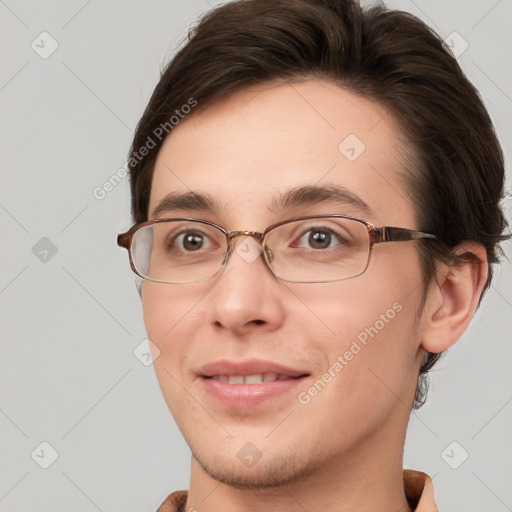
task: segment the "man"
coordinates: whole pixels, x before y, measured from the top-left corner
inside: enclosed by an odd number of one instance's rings
[[[134,226],[117,240],[130,251],[131,268],[144,279],[141,290],[145,326],[155,355],[154,365],[164,397],[193,455],[189,490],[170,494],[158,511],[390,511],[436,511],[431,480],[426,474],[401,468],[409,412],[425,401],[427,370],[465,331],[489,282],[506,224],[499,206],[504,180],[503,157],[488,115],[477,94],[437,36],[415,17],[378,7],[365,11],[352,0],[244,0],[223,5],[206,15],[165,70],[135,134],[129,162]]]

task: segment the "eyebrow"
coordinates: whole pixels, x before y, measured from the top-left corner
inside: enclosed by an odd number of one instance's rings
[[[294,188],[274,198],[270,205],[269,210],[274,213],[278,211],[319,204],[325,202],[332,202],[336,203],[342,207],[352,206],[363,212],[366,215],[373,215],[373,212],[369,205],[361,198],[346,188],[338,185],[329,185],[325,186],[303,186]]]
[[[155,218],[164,213],[168,213],[177,210],[211,212],[217,212],[220,208],[217,202],[214,198],[207,194],[199,193],[190,191],[184,193],[172,192],[168,194],[161,200],[159,202],[153,210],[152,217]]]
[[[355,207],[366,215],[373,215],[373,211],[367,203],[354,193],[344,187],[336,185],[319,186],[314,185],[296,187],[274,197],[267,208],[271,213],[329,202],[333,202],[342,207]],[[197,211],[209,213],[220,213],[221,205],[213,197],[208,194],[190,191],[185,193],[171,192],[159,201],[152,213],[152,218],[178,210],[183,211]]]

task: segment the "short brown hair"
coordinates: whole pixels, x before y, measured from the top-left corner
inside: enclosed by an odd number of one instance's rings
[[[202,110],[218,99],[248,86],[273,81],[298,81],[315,78],[328,80],[367,99],[382,103],[396,119],[404,137],[404,158],[413,170],[403,175],[404,183],[414,201],[420,230],[436,234],[444,243],[419,244],[425,284],[431,283],[436,261],[454,261],[450,250],[464,240],[476,241],[486,248],[489,265],[488,288],[492,275],[492,264],[499,260],[500,242],[508,237],[503,234],[507,224],[500,206],[504,184],[504,158],[490,118],[477,91],[465,76],[455,58],[446,50],[440,37],[419,19],[405,12],[390,10],[380,6],[364,10],[355,0],[237,0],[221,6],[207,13],[189,33],[186,41],[162,72],[160,80],[137,127],[130,152],[129,165],[133,218],[136,223],[147,220],[152,177],[158,152],[166,137],[155,137],[155,128],[164,126],[166,133],[171,133],[170,118],[193,98]],[[428,387],[427,372],[442,354],[428,354],[421,367],[413,408],[417,409],[424,403]],[[137,151],[152,139],[152,150],[142,159]]]

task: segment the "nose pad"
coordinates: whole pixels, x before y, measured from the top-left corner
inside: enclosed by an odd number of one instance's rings
[[[231,255],[233,250],[233,246],[231,245],[229,245],[226,250],[224,254],[223,261],[222,259],[221,267],[224,267],[229,259]]]
[[[269,264],[272,263],[274,259],[274,255],[270,248],[266,247],[264,247],[265,256]]]

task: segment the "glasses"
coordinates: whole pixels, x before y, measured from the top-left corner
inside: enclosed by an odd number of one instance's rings
[[[258,244],[244,244],[245,249],[238,248],[237,252],[248,261],[262,254],[267,265],[275,277],[288,282],[317,283],[345,280],[363,274],[368,267],[373,246],[378,243],[407,241],[423,239],[438,239],[435,235],[399,227],[376,227],[368,221],[355,217],[340,215],[320,215],[293,218],[276,223],[266,228],[264,232],[248,231],[229,231],[213,222],[192,218],[175,218],[151,220],[133,226],[128,232],[117,235],[117,245],[128,250],[132,270],[142,278],[161,283],[194,283],[211,279],[221,272],[229,260],[234,248],[234,239],[241,236],[252,237]]]

